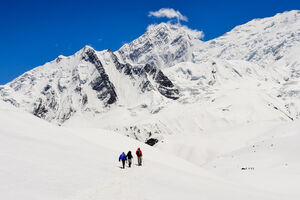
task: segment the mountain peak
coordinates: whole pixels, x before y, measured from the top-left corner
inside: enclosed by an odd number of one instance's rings
[[[149,25],[147,28],[147,32],[143,35],[150,34],[154,34],[155,36],[160,35],[167,34],[171,35],[172,34],[178,35],[179,34],[184,34],[189,36],[194,39],[199,39],[203,38],[204,35],[202,31],[194,30],[191,29],[186,26],[180,25],[181,24],[177,24],[165,23],[163,22],[159,24],[155,24]]]
[[[168,23],[160,23],[162,24],[148,26],[147,31],[141,36],[135,40],[122,46],[116,53],[116,54],[123,62],[132,64],[133,65],[142,65],[149,64],[159,68],[169,67],[177,63],[181,62],[190,61],[192,58],[192,53],[195,47],[199,45],[202,42],[199,40],[203,35],[202,31],[192,30],[185,26],[180,25],[176,25]]]
[[[93,47],[89,46],[90,45],[85,45],[83,49],[85,50],[89,50],[88,49],[94,50]]]
[[[89,51],[94,51],[96,50],[92,47],[88,45],[85,45],[82,49],[77,52],[78,53],[80,54],[85,53]]]

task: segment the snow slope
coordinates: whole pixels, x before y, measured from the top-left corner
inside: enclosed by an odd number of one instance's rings
[[[270,67],[274,66],[284,68],[288,67],[299,66],[299,60],[292,55],[299,50],[300,40],[299,38],[300,34],[300,10],[293,10],[288,12],[280,13],[272,17],[259,19],[255,19],[245,24],[235,27],[234,29],[220,37],[206,42],[201,45],[199,51],[195,53],[195,62],[201,62],[213,58],[217,58],[229,60],[244,60],[258,64],[263,67]]]
[[[286,111],[285,101],[278,97],[281,85],[270,79],[268,73],[263,73],[257,65],[242,61],[228,61],[216,60],[213,66],[210,62],[202,64],[187,63],[181,63],[167,69],[163,70],[180,91],[180,98],[167,104],[163,104],[156,110],[146,107],[139,106],[128,109],[124,107],[113,108],[108,112],[100,115],[92,116],[84,114],[75,116],[64,124],[64,126],[71,127],[91,127],[107,129],[116,131],[138,140],[145,142],[152,138],[161,141],[168,140],[168,135],[179,135],[183,136],[189,133],[202,133],[214,129],[222,130],[222,129],[255,122],[268,121],[273,121],[278,122],[294,120],[294,116]],[[265,81],[266,78],[272,81]]]
[[[99,129],[91,129],[77,130],[55,126],[14,108],[6,103],[0,102],[0,117],[2,124],[0,128],[1,145],[3,149],[0,162],[0,189],[2,198],[9,200],[16,199],[100,199],[199,199],[199,196],[206,199],[281,199],[277,196],[254,187],[248,187],[221,179],[202,169],[181,159],[125,137]],[[129,149],[133,150],[138,146],[143,149],[145,161],[143,167],[134,166],[130,169],[121,170],[117,159],[120,152]]]
[[[223,177],[226,177],[232,180],[249,185],[250,187],[257,186],[262,188],[266,191],[272,191],[276,194],[281,195],[283,199],[288,199],[299,198],[300,194],[297,188],[297,183],[300,178],[299,168],[300,164],[298,157],[300,152],[299,143],[300,138],[299,131],[299,120],[297,123],[279,124],[263,129],[263,127],[258,131],[249,127],[236,129],[237,133],[235,134],[246,133],[251,130],[252,134],[261,131],[265,133],[247,142],[243,147],[221,157],[205,166],[206,169],[213,167],[215,172]],[[240,169],[243,168],[250,168],[246,173],[240,175],[233,172],[233,169]]]
[[[300,195],[297,185],[300,178],[299,168],[300,164],[299,157],[300,150],[299,145],[300,136],[299,132],[300,124],[298,120],[296,123],[287,123],[261,122],[238,126],[229,129],[219,130],[213,130],[200,134],[190,134],[183,137],[176,135],[170,136],[165,143],[158,146],[159,149],[172,153],[186,160],[212,172],[218,176],[231,181],[236,182],[242,185],[246,185],[250,188],[259,188],[265,192],[270,192],[279,198],[284,199],[298,199]]]

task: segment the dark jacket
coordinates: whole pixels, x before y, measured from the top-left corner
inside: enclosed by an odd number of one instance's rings
[[[130,150],[127,154],[127,158],[130,159],[134,158],[133,157],[131,152]]]

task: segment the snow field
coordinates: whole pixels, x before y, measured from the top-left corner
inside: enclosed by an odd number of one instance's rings
[[[199,167],[177,157],[115,133],[99,129],[74,129],[55,126],[9,106],[5,103],[1,103],[0,112],[0,119],[3,123],[0,130],[1,144],[2,148],[0,168],[1,196],[8,200],[13,199],[97,199],[178,199],[197,199],[201,197],[207,199],[217,199],[221,198],[231,199],[235,198],[252,199],[274,199],[272,194],[264,192],[254,188],[248,188],[241,185],[226,181]],[[145,158],[144,166],[140,167],[133,165],[133,168],[122,170],[118,161],[118,157],[121,152],[129,149],[135,151],[136,147],[141,147]]]

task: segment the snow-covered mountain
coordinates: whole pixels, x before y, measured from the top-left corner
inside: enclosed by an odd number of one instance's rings
[[[202,44],[197,52],[194,52],[194,57],[193,62],[200,65],[212,63],[216,63],[216,60],[226,60],[226,62],[234,62],[241,66],[245,65],[254,67],[244,67],[238,71],[235,66],[231,71],[237,72],[238,76],[244,77],[249,75],[253,77],[253,75],[260,79],[263,78],[265,79],[264,83],[270,85],[266,92],[282,101],[284,106],[283,109],[287,112],[294,118],[298,118],[300,113],[299,94],[299,81],[300,59],[298,55],[300,51],[300,11],[294,10],[288,12],[280,13],[272,17],[260,19],[255,19],[243,25],[235,27],[233,30],[218,38],[206,42]],[[227,78],[232,79],[232,78],[223,73],[218,76],[224,76]],[[254,75],[252,71],[259,71],[259,75]],[[212,70],[217,74],[219,70]]]
[[[90,112],[93,114],[103,112],[109,109],[112,105],[127,106],[132,106],[157,104],[168,99],[177,99],[179,93],[170,80],[165,76],[161,70],[148,64],[140,67],[134,67],[129,64],[120,63],[117,57],[109,50],[98,52],[87,46],[74,55],[68,57],[60,56],[55,60],[44,65],[27,72],[21,76],[5,86],[0,88],[1,94],[5,101],[10,102],[16,106],[24,108],[28,111],[41,118],[51,121],[62,123],[78,112]]]
[[[196,62],[206,61],[212,58],[217,58],[229,60],[243,60],[255,63],[260,65],[263,67],[270,67],[274,66],[283,68],[292,67],[299,65],[299,61],[295,55],[295,53],[299,51],[300,45],[300,11],[294,9],[293,11],[281,13],[271,17],[260,19],[255,19],[243,25],[237,26],[233,30],[218,38],[208,41],[201,45],[199,50],[196,54],[194,60]]]
[[[136,65],[143,65],[147,63],[153,66],[161,68],[169,67],[180,62],[192,61],[193,57],[193,52],[203,43],[198,39],[203,37],[203,33],[200,31],[192,30],[184,26],[178,25],[173,25],[169,23],[163,23],[156,25],[151,25],[148,27],[147,32],[137,39],[129,43],[122,46],[116,53],[121,59],[124,62]]]
[[[221,37],[205,42],[199,40],[203,33],[198,31],[192,30],[184,26],[165,23],[149,26],[145,34],[130,43],[126,44],[114,53],[109,50],[97,51],[87,46],[72,56],[67,57],[59,56],[56,60],[34,69],[5,85],[0,87],[0,94],[4,100],[24,109],[41,118],[64,125],[98,127],[116,131],[142,141],[163,141],[162,135],[173,134],[179,134],[185,131],[202,132],[213,127],[223,128],[245,123],[273,120],[278,121],[289,121],[299,118],[300,114],[299,76],[300,60],[298,54],[300,47],[300,11],[289,11],[272,17],[261,19],[256,19],[235,28]]]
[[[235,28],[221,37],[205,42],[199,40],[201,32],[191,30],[184,26],[165,23],[150,26],[145,34],[115,52],[109,50],[99,51],[87,46],[71,56],[60,56],[53,61],[29,71],[9,83],[0,87],[0,146],[4,149],[1,153],[0,166],[0,193],[6,200],[25,199],[142,199],[225,199],[281,199],[299,200],[300,194],[298,187],[300,161],[299,157],[300,78],[300,11],[291,11],[263,19],[256,19]],[[143,166],[120,170],[117,159],[121,151],[134,150],[140,146],[144,152]]]

